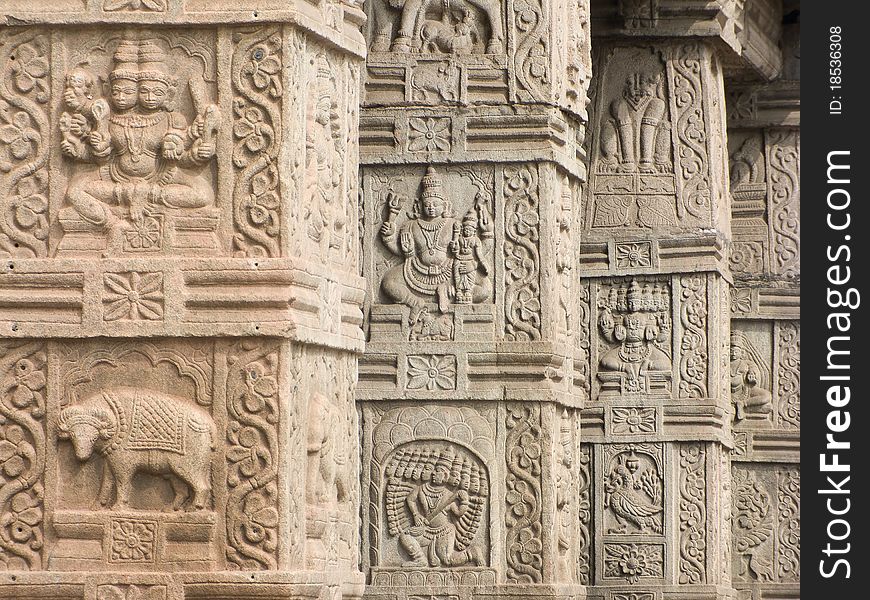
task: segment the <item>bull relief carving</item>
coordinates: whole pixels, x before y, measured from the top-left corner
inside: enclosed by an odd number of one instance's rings
[[[202,222],[190,223],[191,219],[211,222],[205,229],[216,230],[216,216],[207,210],[215,205],[214,188],[204,171],[215,156],[217,130],[220,124],[220,113],[217,106],[208,102],[203,82],[192,79],[183,83],[173,73],[174,67],[160,41],[147,39],[123,39],[116,46],[106,84],[107,101],[100,97],[100,77],[85,68],[76,67],[67,74],[63,97],[66,110],[60,115],[61,152],[75,167],[66,191],[65,204],[58,217],[64,236],[58,250],[78,253],[100,251],[113,255],[125,252],[158,252],[166,249],[170,239],[181,245],[203,243],[213,249],[215,241],[183,239],[204,227]],[[177,108],[176,99],[183,93],[190,93],[196,115],[191,121]]]
[[[604,345],[599,361],[598,377],[602,394],[663,394],[670,390],[672,365],[669,350],[671,326],[669,313],[671,309],[670,295],[667,284],[656,282],[640,282],[633,280],[627,283],[617,283],[599,292],[599,316],[598,323]]]
[[[493,197],[479,185],[471,207],[460,220],[454,216],[441,173],[430,167],[422,180],[422,191],[404,220],[400,223],[400,215],[409,202],[406,196],[390,191],[386,193],[385,200],[387,216],[380,229],[380,238],[388,252],[402,259],[402,264],[391,266],[384,274],[381,281],[381,291],[387,299],[410,307],[409,323],[412,327],[425,320],[424,313],[429,311],[427,304],[434,303],[440,313],[447,313],[451,304],[469,304],[486,302],[491,298],[493,273],[491,260],[493,239],[493,224],[490,205]]]
[[[448,567],[481,566],[486,564],[486,556],[480,540],[479,532],[486,519],[489,485],[485,469],[478,459],[464,449],[451,444],[412,444],[398,450],[386,464],[386,515],[390,535],[396,537],[404,558],[403,567]]]
[[[374,33],[371,48],[372,52],[470,54],[498,54],[504,52],[505,41],[501,0],[373,0]]]
[[[88,397],[80,403],[63,409],[59,415],[58,438],[70,440],[78,460],[85,462],[99,454],[105,457],[105,467],[98,500],[102,506],[129,508],[132,481],[139,472],[173,475],[169,480],[174,491],[173,510],[180,510],[185,506],[197,510],[211,508],[211,458],[216,438],[214,423],[208,414],[191,403],[162,393],[122,387],[117,387]],[[116,493],[112,502],[113,487]]]

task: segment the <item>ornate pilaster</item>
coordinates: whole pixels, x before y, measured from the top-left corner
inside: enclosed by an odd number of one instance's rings
[[[582,454],[579,444],[579,408],[588,393],[588,381],[574,361],[585,362],[585,350],[579,346],[576,271],[582,185],[586,178],[583,149],[590,64],[588,3],[584,0],[539,1],[391,2],[367,2],[369,44],[361,121],[363,275],[367,282],[367,353],[361,360],[358,398],[363,420],[364,470],[364,564],[372,597],[478,597],[493,594],[580,597],[583,592],[589,560],[575,542],[583,533],[576,516],[582,509]]]
[[[59,597],[88,600],[275,597],[360,598],[364,579],[359,571],[359,446],[355,391],[358,355],[362,350],[363,281],[358,275],[358,115],[363,13],[357,3],[337,0],[269,2],[178,0],[41,0],[6,3],[0,45],[0,360],[0,568],[15,572],[0,580],[0,598]]]
[[[781,8],[762,2],[750,12],[726,3],[698,10],[662,2],[593,2],[595,75],[590,92],[590,128],[585,142],[590,168],[584,193],[579,274],[587,289],[590,398],[583,410],[582,438],[590,449],[593,538],[589,598],[730,598],[737,594],[734,565],[747,538],[738,530],[746,521],[733,508],[747,496],[730,465],[736,442],[735,407],[757,415],[772,394],[770,367],[764,377],[764,348],[745,348],[762,340],[755,324],[746,330],[733,326],[733,297],[744,292],[734,282],[734,262],[740,254],[743,231],[761,231],[735,219],[736,194],[729,182],[728,155],[732,141],[728,121],[726,76],[749,81],[761,74],[772,78],[782,69],[778,52],[769,51],[778,44]],[[793,225],[784,221],[766,231],[766,238],[785,249],[796,236],[775,229]],[[784,175],[775,184],[786,213],[794,201]],[[796,252],[783,258],[782,272],[795,268]],[[766,37],[755,35],[767,19],[774,23]],[[781,163],[794,163],[780,152]]]

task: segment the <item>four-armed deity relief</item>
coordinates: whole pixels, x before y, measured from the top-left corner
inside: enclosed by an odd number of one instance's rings
[[[641,283],[633,279],[628,283],[612,285],[604,298],[599,299],[599,316],[598,323],[604,345],[600,356],[598,377],[602,393],[646,393],[667,392],[670,388],[672,362],[669,353],[671,330],[669,312],[671,308],[669,290],[666,284],[646,282]]]
[[[58,436],[71,442],[77,459],[83,462],[92,460],[97,453],[105,459],[98,500],[102,506],[129,508],[134,478],[140,473],[165,475],[172,487],[174,495],[172,509],[202,510],[211,508],[212,473],[212,453],[217,442],[215,425],[210,415],[192,403],[163,393],[124,387],[117,387],[91,395],[79,403],[64,408],[59,415]]]
[[[408,53],[413,52],[453,54],[457,55],[480,54],[499,54],[504,52],[505,42],[501,0],[374,0],[371,4],[374,24],[371,51],[378,52]]]
[[[484,192],[480,191],[476,194],[473,205],[460,220],[453,215],[451,202],[447,197],[441,174],[430,166],[422,181],[422,192],[404,222],[399,222],[403,207],[409,203],[408,199],[394,192],[388,192],[386,198],[387,216],[380,229],[381,240],[388,251],[402,259],[402,263],[387,270],[381,282],[381,289],[386,298],[393,302],[411,307],[409,322],[413,326],[427,308],[425,304],[435,302],[440,313],[447,313],[450,304],[468,304],[486,302],[492,295],[492,265],[493,223],[489,205],[492,199]]]
[[[485,525],[489,488],[486,471],[476,458],[463,449],[446,446],[416,444],[398,450],[386,465],[386,518],[390,535],[397,538],[403,567],[442,567],[485,566],[487,561],[480,534],[481,525]]]
[[[67,74],[63,98],[66,110],[60,117],[61,150],[71,163],[83,163],[91,167],[74,168],[66,193],[66,207],[60,211],[59,219],[65,234],[80,235],[89,233],[108,236],[110,246],[128,251],[156,251],[162,248],[166,216],[215,205],[214,187],[203,171],[216,153],[215,137],[221,119],[217,105],[207,103],[204,89],[192,80],[185,86],[173,73],[173,65],[159,41],[126,39],[119,42],[112,57],[112,69],[105,80],[84,68],[76,67]],[[177,109],[176,98],[188,89],[197,114],[191,122]],[[109,101],[100,97],[101,88],[105,88]]]
[[[730,342],[730,361],[729,366],[731,399],[734,406],[734,418],[735,422],[743,421],[749,415],[759,415],[763,417],[772,412],[772,395],[770,391],[770,373],[761,355],[746,335],[732,330]]]

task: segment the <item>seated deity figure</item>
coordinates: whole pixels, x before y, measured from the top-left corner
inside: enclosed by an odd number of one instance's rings
[[[80,217],[95,227],[126,229],[132,223],[138,223],[155,208],[184,209],[200,208],[214,204],[214,195],[211,185],[198,171],[216,155],[212,134],[216,108],[210,105],[190,124],[175,110],[173,101],[178,79],[167,71],[164,52],[155,42],[146,40],[120,42],[113,56],[114,66],[109,78],[111,110],[106,130],[94,129],[87,135],[88,151],[77,155],[62,148],[69,158],[97,164],[97,169],[75,174],[67,190],[67,201]]]
[[[669,126],[666,118],[666,104],[657,94],[661,75],[641,72],[630,75],[625,82],[622,97],[615,99],[610,106],[610,120],[603,124],[601,147],[602,160],[605,170],[626,173],[665,173],[671,170],[669,150],[670,141]]]
[[[425,308],[425,303],[434,299],[440,312],[446,313],[451,299],[456,298],[457,291],[454,279],[454,264],[460,252],[463,264],[456,267],[456,274],[460,276],[462,286],[472,288],[463,292],[462,301],[482,302],[489,294],[489,286],[476,276],[477,271],[488,271],[489,267],[480,260],[481,253],[472,249],[478,243],[462,235],[462,224],[451,214],[450,203],[444,196],[441,177],[431,166],[423,179],[421,197],[415,205],[412,217],[397,227],[395,222],[403,202],[402,197],[389,193],[387,200],[390,214],[381,227],[381,239],[388,250],[404,259],[403,264],[392,267],[384,274],[381,285],[382,291],[392,301],[409,306],[411,310],[409,322],[413,325]],[[474,224],[470,218],[466,222],[466,231],[473,226],[481,233],[481,237],[492,237],[491,222],[485,207],[478,203],[478,215]]]
[[[636,282],[632,282],[627,291],[625,308],[626,312],[618,321],[608,307],[603,310],[599,319],[599,326],[604,337],[609,342],[615,342],[619,345],[603,354],[599,362],[599,378],[602,373],[613,372],[624,374],[623,383],[623,392],[644,392],[647,374],[651,372],[671,372],[671,358],[656,344],[666,341],[669,334],[666,321],[661,323],[654,312],[660,312],[661,306],[655,306],[660,301],[652,290],[642,290]]]
[[[75,68],[66,75],[63,97],[65,106],[70,112],[63,112],[60,119],[60,128],[62,133],[61,150],[65,155],[85,160],[91,156],[90,147],[85,140],[92,132],[98,132],[103,136],[107,134],[109,107],[104,99],[95,97],[97,89],[97,82],[93,74],[83,68]]]
[[[735,406],[735,420],[739,421],[745,418],[747,412],[761,414],[769,414],[772,409],[772,396],[771,392],[761,387],[763,380],[761,369],[753,360],[742,337],[732,334],[730,350],[730,385],[732,401]]]

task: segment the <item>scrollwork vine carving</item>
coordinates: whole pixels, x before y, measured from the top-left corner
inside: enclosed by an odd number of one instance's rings
[[[252,33],[237,33],[232,60],[232,77],[234,93],[234,132],[233,164],[238,169],[233,196],[233,212],[237,231],[234,237],[236,255],[274,257],[280,255],[280,186],[277,160],[282,138],[281,101],[283,94],[283,60],[281,36],[276,30],[259,30]]]
[[[227,382],[227,410],[228,414],[227,437],[227,481],[228,491],[226,520],[228,537],[227,558],[231,567],[242,570],[272,570],[277,568],[278,530],[278,425],[279,417],[278,378],[278,349],[255,341],[246,340],[238,344],[229,357],[230,369]]]
[[[525,341],[541,339],[541,327],[539,229],[538,173],[536,166],[524,165],[505,169],[506,240],[505,245],[505,297],[506,339],[513,341]]]
[[[31,258],[45,257],[48,252],[48,173],[47,169],[49,133],[50,129],[47,108],[49,97],[49,38],[26,29],[20,33],[3,32],[0,36],[0,58],[3,64],[3,74],[0,78],[0,256]]]
[[[542,454],[541,439],[542,435],[540,406],[517,403],[507,406],[507,443],[507,510],[506,514],[507,580],[512,583],[543,583],[543,566],[541,460]]]
[[[0,568],[5,567],[10,570],[38,570],[42,568],[43,554],[43,474],[45,470],[45,413],[46,357],[43,347],[37,343],[26,343],[0,349]]]

